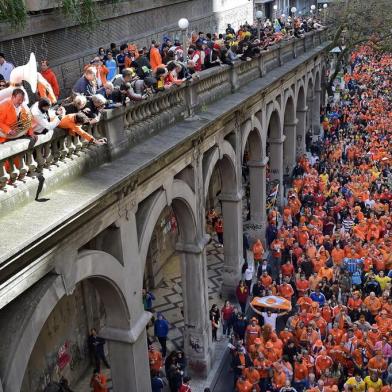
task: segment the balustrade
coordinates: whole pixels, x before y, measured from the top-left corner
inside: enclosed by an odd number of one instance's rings
[[[108,139],[107,150],[111,159],[122,153],[140,141],[175,122],[193,115],[196,111],[202,111],[204,106],[221,98],[263,75],[276,67],[307,50],[320,44],[325,40],[326,30],[308,33],[303,40],[295,39],[284,41],[262,52],[260,56],[248,61],[240,61],[231,66],[226,65],[214,68],[198,73],[196,77],[180,86],[168,89],[140,102],[130,102],[124,107],[108,110],[103,114],[103,118],[99,124],[97,132]],[[39,137],[34,145],[27,139],[20,139],[5,143],[0,146],[0,190],[5,192],[26,182],[29,177],[34,177],[46,170],[70,159],[77,159],[81,151],[86,148],[87,142],[83,141],[77,136],[72,136],[63,130],[57,129]]]

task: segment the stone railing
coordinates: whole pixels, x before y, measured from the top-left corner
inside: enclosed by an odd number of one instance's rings
[[[200,111],[209,104],[235,91],[279,66],[326,41],[326,30],[308,33],[304,39],[294,39],[282,42],[264,51],[256,58],[250,61],[240,61],[231,66],[226,65],[201,72],[198,77],[182,85],[157,94],[145,101],[128,103],[125,107],[118,108],[106,111],[98,129],[99,136],[105,136],[108,140],[108,147],[89,147],[76,136],[71,136],[63,130],[57,130],[38,137],[38,141],[33,145],[26,139],[16,140],[0,145],[0,190],[5,192],[17,187],[23,187],[29,178],[35,178],[47,170],[50,175],[53,167],[65,165],[70,161],[77,161],[85,151],[95,150],[100,152],[102,159],[94,159],[95,163],[114,158],[142,140],[177,121],[187,118]],[[0,206],[4,199],[0,195]]]

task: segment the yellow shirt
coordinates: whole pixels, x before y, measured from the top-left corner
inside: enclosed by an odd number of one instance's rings
[[[386,286],[391,280],[391,278],[387,276],[381,277],[378,274],[377,276],[376,274],[375,279],[380,285],[381,290],[384,291],[386,287]]]
[[[373,388],[375,392],[380,392],[383,386],[382,380],[380,378],[375,382],[371,380],[370,376],[366,376],[368,377],[365,377],[364,381],[368,389],[371,388]]]
[[[363,392],[365,391],[366,384],[365,383],[362,379],[358,382],[357,381],[355,378],[356,377],[350,377],[346,382],[347,385],[353,386],[353,389],[354,391]]]

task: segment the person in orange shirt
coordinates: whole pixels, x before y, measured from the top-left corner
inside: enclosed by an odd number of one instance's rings
[[[153,40],[152,43],[150,51],[150,64],[153,71],[155,72],[158,67],[163,66],[162,58],[160,53],[159,50],[159,43]]]
[[[32,120],[32,116],[30,110],[25,103],[25,92],[19,88],[15,88],[12,93],[11,98],[0,104],[0,144],[26,135],[33,137],[33,131],[31,126]]]
[[[67,129],[73,134],[77,134],[89,142],[99,145],[106,144],[106,139],[104,138],[100,139],[96,139],[90,134],[84,131],[81,127],[82,125],[86,124],[90,121],[86,115],[82,113],[77,113],[75,114],[68,114],[63,117],[58,125],[58,128]]]
[[[370,294],[364,299],[364,303],[369,310],[373,317],[375,317],[378,313],[382,306],[382,304],[379,298],[377,297],[376,296],[374,292],[370,292]]]
[[[294,291],[291,285],[285,280],[279,287],[278,291],[281,296],[290,301],[291,301],[292,296],[294,295]]]
[[[237,381],[236,384],[236,392],[251,392],[253,387],[251,383],[247,380],[245,376],[240,376]]]
[[[260,277],[260,282],[265,289],[267,289],[271,286],[272,282],[272,278],[268,273],[267,271],[264,271]]]
[[[259,352],[257,357],[254,361],[254,366],[258,371],[259,372],[260,384],[262,391],[265,391],[267,387],[269,379],[269,371],[272,365],[271,361],[266,360],[263,353]]]
[[[375,317],[375,320],[377,324],[378,328],[382,335],[386,335],[392,328],[392,321],[388,316],[388,312],[384,309],[382,310],[381,310],[380,314]]]
[[[336,322],[334,322],[333,327],[333,328],[329,330],[329,335],[330,333],[333,337],[336,344],[339,345],[343,336],[344,332],[343,330],[339,328],[339,324]]]
[[[308,293],[310,287],[309,282],[304,274],[300,274],[300,279],[296,280],[296,287],[298,294],[299,299],[303,297],[304,297],[305,293]]]
[[[97,370],[95,370],[92,377],[90,382],[90,386],[93,390],[93,392],[108,392],[107,384],[107,380],[105,375],[101,373]]]
[[[322,350],[315,360],[315,364],[316,374],[319,376],[324,373],[326,369],[332,367],[333,361],[331,357],[327,355],[326,351]]]
[[[273,372],[272,383],[273,387],[277,390],[285,386],[287,378],[282,365],[278,362],[273,363]]]
[[[326,266],[322,266],[319,270],[318,273],[318,277],[319,275],[320,279],[326,278],[330,283],[333,279],[334,274],[333,273],[333,269]]]
[[[378,372],[379,375],[383,374],[387,369],[388,364],[387,363],[383,357],[381,351],[376,351],[376,355],[372,358],[370,359],[368,363],[368,367],[369,371]]]
[[[158,374],[163,365],[163,360],[161,352],[154,346],[152,345],[149,350],[148,354],[149,358],[150,368],[151,370],[157,372]]]
[[[256,339],[261,337],[261,328],[258,324],[258,320],[254,317],[253,317],[250,324],[246,327],[245,336],[246,347],[248,348],[252,345],[255,344]]]
[[[250,367],[244,369],[243,375],[245,376],[248,381],[252,384],[253,388],[253,390],[260,391],[258,384],[260,380],[260,376],[258,371],[254,366],[250,366]]]
[[[49,66],[48,60],[44,59],[45,60],[41,60],[41,68],[40,72],[41,74],[46,80],[50,85],[56,98],[58,99],[60,95],[60,90],[56,75],[55,75],[53,71]]]
[[[273,363],[280,359],[278,354],[274,348],[273,343],[269,341],[265,344],[263,353],[266,359],[272,363]]]
[[[300,310],[301,312],[305,310],[305,312],[309,312],[312,306],[313,301],[312,300],[308,295],[308,293],[305,293],[304,296],[298,298],[297,303],[297,304],[300,308]]]
[[[255,263],[261,263],[263,256],[264,252],[264,248],[260,240],[261,239],[257,239],[255,243],[253,245],[252,250]],[[257,267],[257,264],[256,265]]]

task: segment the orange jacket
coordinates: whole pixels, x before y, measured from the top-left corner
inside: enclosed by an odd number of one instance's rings
[[[153,47],[150,51],[150,64],[152,68],[153,71],[155,71],[158,67],[162,65],[162,58],[158,48]]]
[[[75,118],[76,114],[68,114],[63,117],[58,126],[58,127],[63,129],[67,129],[71,131],[71,133],[75,133],[82,137],[84,139],[90,142],[94,141],[94,137],[88,133],[83,130],[79,125],[76,125]]]
[[[13,128],[17,122],[17,116],[16,111],[11,99],[9,99],[0,105],[0,143],[3,143],[11,139],[1,136],[1,134],[7,135]],[[22,118],[26,118],[31,115],[26,107],[22,106],[20,117]],[[31,136],[33,132],[31,126],[23,133],[21,131],[19,137],[27,134]]]
[[[56,97],[57,98],[58,98],[60,94],[60,90],[58,82],[56,76],[53,71],[49,68],[47,70],[43,71],[40,72],[43,77],[48,81],[51,86]]]

